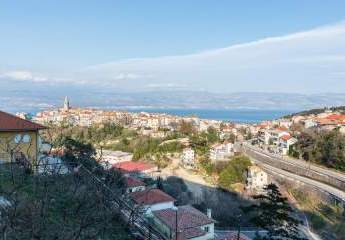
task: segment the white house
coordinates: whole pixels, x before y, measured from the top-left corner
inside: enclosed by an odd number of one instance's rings
[[[317,121],[316,121],[313,119],[308,119],[304,121],[304,126],[305,128],[309,128],[316,127],[318,125]]]
[[[262,192],[263,188],[268,184],[268,177],[267,173],[257,166],[250,166],[247,170],[246,190],[253,192]]]
[[[280,127],[289,128],[291,127],[292,123],[293,122],[289,119],[280,119],[279,121],[278,119],[278,124]]]
[[[226,160],[226,158],[234,155],[234,146],[232,143],[228,142],[224,142],[223,144],[218,143],[213,145],[210,150],[210,159],[214,161],[221,160]]]
[[[291,146],[297,143],[298,141],[297,139],[289,135],[284,135],[279,138],[279,146],[281,149],[282,154],[285,155],[288,153],[290,146]]]
[[[173,208],[174,206],[175,199],[169,195],[158,189],[146,189],[143,191],[139,191],[130,193],[129,195],[133,201],[136,206],[141,205],[147,215],[149,215],[154,211],[165,209]]]
[[[153,212],[153,220],[158,229],[167,239],[172,240],[178,239],[179,240],[211,240],[215,239],[214,228],[214,220],[212,220],[210,210],[207,215],[203,213],[191,206],[186,205],[173,208],[156,211]]]
[[[258,133],[258,140],[267,145],[271,145],[271,143],[274,145],[278,146],[279,144],[279,138],[285,135],[290,135],[287,129],[280,127],[282,128],[272,129],[260,129]]]
[[[181,157],[181,161],[184,167],[189,168],[195,168],[195,151],[193,149],[189,148],[184,148]]]

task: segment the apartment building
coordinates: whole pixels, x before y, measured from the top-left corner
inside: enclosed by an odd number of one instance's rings
[[[182,165],[186,168],[193,169],[196,167],[195,160],[195,151],[191,148],[185,148],[182,153],[181,156],[181,161]]]
[[[213,161],[225,160],[229,157],[230,157],[234,155],[234,146],[232,143],[228,142],[223,142],[225,143],[219,143],[212,145],[209,153],[210,157],[210,159]]]

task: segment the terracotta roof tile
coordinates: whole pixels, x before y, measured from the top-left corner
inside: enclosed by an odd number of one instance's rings
[[[176,215],[177,215],[177,222],[178,230],[182,232],[183,232],[188,229],[191,229],[200,227],[209,224],[214,223],[214,221],[206,216],[206,215],[193,207],[188,205],[184,206],[181,206],[176,209],[178,209],[176,214],[176,210],[172,209],[165,209],[157,211],[154,211],[153,214],[158,218],[168,227],[172,230],[176,230]],[[191,230],[190,234],[195,231]]]
[[[292,137],[289,135],[283,135],[281,138],[282,140],[287,141],[291,139]]]
[[[328,117],[325,117],[330,120],[337,121],[344,121],[345,119],[345,115],[331,114],[333,115],[329,115]]]
[[[143,162],[125,161],[126,162],[121,162],[113,165],[114,168],[117,168],[123,171],[129,172],[133,172],[140,171],[138,172],[149,170],[154,168],[155,166],[149,163]]]
[[[168,202],[172,202],[176,201],[174,198],[169,195],[158,189],[146,189],[146,190],[138,192],[134,192],[129,194],[132,199],[138,204],[150,205],[160,203]]]
[[[134,187],[145,186],[145,183],[133,177],[129,177],[131,176],[125,178],[125,183],[127,187]]]
[[[36,131],[42,129],[47,128],[43,126],[32,122],[4,112],[0,111],[0,131]]]
[[[203,236],[207,233],[206,232],[200,228],[196,227],[194,228],[184,229],[182,233],[183,239],[189,239],[198,237]]]

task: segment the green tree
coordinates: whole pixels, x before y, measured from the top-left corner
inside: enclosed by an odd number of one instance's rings
[[[249,158],[244,156],[235,156],[237,157],[233,157],[230,161],[220,173],[218,182],[219,186],[223,188],[224,189],[232,189],[231,185],[235,183],[244,183],[246,179],[245,174],[245,173],[247,169],[251,164],[251,162]]]
[[[267,231],[267,236],[257,236],[256,239],[268,240],[279,239],[284,239],[299,240],[306,239],[300,236],[298,227],[301,222],[293,217],[293,210],[286,200],[288,199],[282,196],[278,188],[275,184],[268,184],[264,189],[267,194],[261,194],[253,197],[258,200],[258,204],[254,204],[248,207],[244,207],[243,209],[245,213],[252,213],[255,215],[251,218],[251,222],[258,227],[263,229]]]
[[[220,140],[219,139],[219,138],[217,130],[213,127],[209,127],[207,130],[207,135],[206,137],[209,143],[214,143]]]
[[[337,129],[323,134],[321,134],[316,143],[316,147],[314,155],[314,159],[320,159],[321,163],[328,167],[335,168],[341,170],[345,170],[345,138]]]
[[[192,123],[193,122],[189,122],[182,120],[179,125],[178,130],[183,134],[188,136],[191,135],[196,132],[196,130]]]
[[[77,165],[81,164],[90,170],[98,166],[98,165],[94,158],[96,153],[94,148],[93,147],[90,143],[84,143],[69,137],[67,137],[62,139],[59,143],[64,149],[64,154],[62,160],[69,163],[69,164],[73,164]]]

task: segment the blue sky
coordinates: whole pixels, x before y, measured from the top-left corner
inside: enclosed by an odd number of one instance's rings
[[[68,82],[83,84],[104,84],[104,87],[121,87],[131,89],[134,84],[136,88],[145,89],[171,88],[218,91],[277,91],[300,92],[345,91],[345,87],[336,87],[344,81],[345,46],[342,41],[345,40],[345,1],[303,0],[290,0],[280,1],[268,0],[214,1],[208,0],[138,1],[44,0],[3,0],[0,4],[0,79],[22,80],[64,84]],[[273,45],[264,39],[275,37]],[[234,44],[244,50],[233,49]],[[258,43],[255,48],[247,43]],[[299,54],[290,56],[297,49]],[[292,81],[290,85],[285,85],[285,81]],[[276,66],[276,60],[283,63]],[[304,32],[312,34],[305,37]],[[226,68],[231,65],[232,71]],[[220,52],[215,59],[214,54]],[[294,36],[292,40],[288,36]]]

